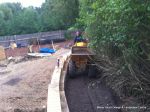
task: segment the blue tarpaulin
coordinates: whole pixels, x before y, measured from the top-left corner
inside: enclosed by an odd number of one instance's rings
[[[40,53],[55,53],[56,51],[54,49],[46,48],[41,48],[40,51]]]

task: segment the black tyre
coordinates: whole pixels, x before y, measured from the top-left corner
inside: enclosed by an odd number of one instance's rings
[[[96,65],[89,65],[88,70],[89,68],[88,73],[88,77],[93,78],[97,77],[98,73],[98,70]]]
[[[74,78],[76,75],[76,68],[75,63],[71,60],[69,61],[68,70],[68,74],[70,78]]]

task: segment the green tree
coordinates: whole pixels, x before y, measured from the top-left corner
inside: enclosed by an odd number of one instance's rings
[[[22,34],[29,33],[33,33],[38,31],[38,15],[36,11],[33,7],[27,7],[29,8],[24,8],[22,12],[22,13],[19,14],[18,19],[16,22],[20,22],[20,24],[15,24],[18,25],[19,30],[20,28],[20,33],[24,33]]]
[[[10,35],[21,34],[32,33],[41,31],[45,31],[58,30],[63,29],[63,30],[68,28],[75,24],[76,20],[76,19],[78,16],[79,9],[78,8],[79,5],[78,0],[46,0],[45,4],[44,2],[41,8],[30,7],[24,8],[22,7],[20,3],[8,3],[0,4],[0,13],[1,17],[0,30],[0,35]]]
[[[121,96],[127,95],[128,96],[133,96],[141,100],[141,99],[148,102],[150,101],[149,97],[148,92],[150,88],[148,85],[150,83],[149,70],[150,48],[149,50],[150,42],[150,37],[149,39],[150,31],[150,1],[144,0],[143,1],[139,0],[80,0],[80,18],[76,20],[78,20],[77,26],[84,28],[86,32],[91,38],[92,43],[92,47],[97,51],[98,56],[104,55],[105,57],[109,57],[109,61],[112,60],[112,63],[115,62],[114,65],[117,64],[114,69],[117,70],[111,75],[107,75],[105,79],[107,80],[107,84],[115,90]]]
[[[69,0],[65,1],[67,0],[47,0],[45,4],[44,3],[42,8],[43,10],[43,23],[45,28],[43,29],[47,28],[45,29],[51,29],[55,30],[60,29],[66,29],[73,25],[74,23],[75,25],[76,19],[78,16],[78,0],[72,0],[74,1]]]

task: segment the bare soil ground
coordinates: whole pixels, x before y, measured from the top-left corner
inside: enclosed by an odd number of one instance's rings
[[[0,112],[45,112],[46,108],[47,100],[48,84],[50,83],[53,71],[55,66],[57,62],[57,58],[61,58],[61,55],[69,50],[65,49],[60,49],[60,50],[56,52],[56,53],[49,57],[34,59],[29,60],[17,63],[12,62],[8,64],[4,62],[0,62],[0,108]],[[23,47],[23,49],[19,49],[20,51],[24,49]]]
[[[24,48],[15,48],[14,50],[10,48],[5,50],[6,57],[10,57],[13,56],[11,57],[22,56],[26,56],[28,52],[29,51],[27,47],[22,47]],[[74,43],[71,41],[63,41],[65,42],[54,43],[55,48],[57,49],[64,48],[68,47],[70,43]],[[37,46],[39,45],[33,45],[32,50],[33,48],[33,52],[38,52],[39,50],[39,48],[45,48],[43,47],[52,48],[52,45],[50,44],[45,44],[47,45],[43,45]]]
[[[120,110],[119,109],[115,109],[112,107],[117,107],[118,105],[116,101],[116,99],[112,92],[107,88],[103,85],[99,83],[96,82],[96,79],[89,78],[88,79],[87,74],[83,74],[80,76],[76,76],[78,77],[71,79],[73,78],[67,78],[66,82],[66,86],[65,91],[69,108],[70,112],[120,112]]]

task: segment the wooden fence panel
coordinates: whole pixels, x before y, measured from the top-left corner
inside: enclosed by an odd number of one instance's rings
[[[65,31],[61,31],[62,30],[58,31],[44,32],[30,34],[20,35],[6,36],[0,36],[0,45],[6,48],[8,48],[11,42],[14,42],[26,45],[28,45],[31,39],[38,39],[39,41],[42,40],[60,40],[65,39],[64,35]]]

